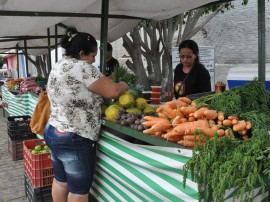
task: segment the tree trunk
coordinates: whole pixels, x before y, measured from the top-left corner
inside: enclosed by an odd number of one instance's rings
[[[149,77],[151,86],[152,85],[161,85],[162,79],[163,81],[162,72],[162,68],[160,59],[163,51],[160,47],[160,37],[157,32],[157,30],[158,22],[154,21],[152,21],[149,25],[147,21],[144,21],[140,24],[143,28],[144,33],[147,34],[150,40],[148,43],[148,40],[142,41],[141,39],[141,44],[142,48],[144,51],[142,52],[144,57],[146,58],[147,64],[148,67],[152,67],[153,72],[149,72]],[[151,51],[154,50],[156,51]]]
[[[125,35],[121,38],[123,38],[123,46],[127,51],[130,55],[132,59],[132,63],[131,61],[127,61],[127,63],[126,63],[129,69],[131,69],[138,77],[140,82],[144,87],[145,89],[149,89],[150,87],[149,81],[146,74],[142,60],[142,55],[140,41],[140,34],[138,28],[134,28],[131,33],[131,38],[133,39],[133,43],[127,35]]]
[[[30,61],[36,68],[38,76],[42,76],[43,77],[48,78],[49,72],[47,70],[46,64],[45,60],[46,62],[46,58],[45,54],[44,56],[36,56],[36,61],[32,59],[32,58],[27,55],[28,61]]]
[[[130,32],[130,38],[126,35],[123,36],[123,45],[131,57],[133,62],[129,61],[127,63],[128,68],[132,70],[139,78],[141,83],[146,87],[144,88],[149,90],[154,81],[156,86],[162,84],[164,91],[171,91],[173,84],[172,54],[172,47],[176,45],[177,47],[184,39],[189,39],[199,31],[216,15],[229,3],[221,3],[211,14],[206,17],[199,23],[198,23],[205,11],[205,8],[199,8],[179,15],[167,20],[163,20],[158,22],[146,20],[143,21]],[[144,68],[142,58],[142,54],[147,63],[147,68]],[[173,45],[174,35],[177,31],[177,37],[176,44]],[[139,29],[143,29],[143,39],[139,32]],[[147,72],[149,76],[147,77]]]

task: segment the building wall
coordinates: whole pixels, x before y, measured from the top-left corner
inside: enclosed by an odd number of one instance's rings
[[[233,1],[236,8],[231,10],[227,11],[223,14],[219,14],[214,18],[205,26],[203,31],[201,31],[193,38],[197,41],[199,45],[211,46],[215,46],[216,63],[223,64],[258,63],[258,15],[257,0],[250,0],[247,6],[241,5],[242,0]],[[269,63],[270,61],[270,2],[266,1],[265,5],[266,9],[265,13],[266,19],[265,27],[266,29],[265,35],[266,39],[266,62]]]

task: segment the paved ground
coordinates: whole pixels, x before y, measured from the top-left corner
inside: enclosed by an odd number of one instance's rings
[[[26,202],[27,200],[25,195],[24,184],[24,175],[23,160],[13,161],[10,154],[8,152],[8,142],[7,125],[7,121],[6,117],[3,117],[3,113],[1,108],[0,113],[0,202]]]

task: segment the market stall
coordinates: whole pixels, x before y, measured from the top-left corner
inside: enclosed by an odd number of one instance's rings
[[[17,94],[19,93],[13,93],[6,88],[7,87],[2,86],[2,101],[8,103],[8,108],[5,108],[6,112],[11,116],[16,116],[27,115],[31,116],[35,108],[38,98],[37,94],[35,94],[31,92],[26,92],[20,95]]]
[[[169,147],[157,146],[141,145],[130,143],[116,137],[115,134],[111,134],[106,131],[109,123],[104,123],[105,128],[101,131],[101,138],[99,143],[98,164],[97,173],[95,177],[95,183],[91,192],[98,200],[103,201],[198,201],[198,192],[196,184],[189,181],[188,179],[187,186],[184,190],[181,182],[183,182],[182,171],[183,164],[192,157],[191,150],[182,148],[177,145],[171,148]],[[7,95],[11,92],[4,91],[5,97],[3,100],[8,102],[9,106],[8,112],[12,115],[31,115],[34,109],[27,99],[33,99],[30,95],[24,96],[24,94],[13,97],[13,95]],[[255,190],[255,201],[267,201],[267,192],[261,193],[260,187]],[[232,201],[233,191],[229,190],[225,197],[227,201]],[[118,128],[121,132],[125,127]],[[55,23],[47,24],[45,23],[47,27]],[[149,138],[143,138],[144,142]],[[145,152],[143,154],[139,152],[141,150]],[[126,161],[130,158],[133,161]],[[165,170],[169,172],[164,173]],[[155,13],[160,13],[155,11]],[[145,137],[150,137],[146,135]]]
[[[193,155],[191,149],[158,137],[151,136],[124,126],[104,120],[100,136],[100,140],[98,144],[97,169],[93,186],[90,192],[94,198],[100,201],[199,201],[198,183],[192,182],[190,172],[187,178],[185,188],[183,185],[184,174],[183,167]],[[8,102],[9,106],[8,112],[11,116],[18,115],[32,115],[38,98],[36,94],[26,92],[21,95],[15,95],[4,87],[2,87],[4,101]],[[268,201],[268,192],[267,188],[263,193],[261,187],[254,188],[254,201]],[[236,190],[228,189],[224,197],[226,201],[232,201]],[[133,143],[138,139],[140,143]]]
[[[127,142],[111,133],[107,132],[106,128],[112,128],[111,124],[104,123],[105,128],[101,132],[101,138],[98,145],[98,159],[97,170],[93,186],[91,192],[98,201],[173,201],[199,201],[198,190],[197,184],[191,180],[190,176],[186,183],[186,188],[183,187],[183,166],[192,156],[192,150],[175,145],[175,147],[158,146],[134,144]],[[262,193],[260,188],[256,188],[254,201],[268,201],[268,191]],[[233,198],[235,190],[231,189],[225,193],[224,201],[233,201]],[[115,130],[116,133],[126,130],[126,127],[120,127]],[[140,133],[136,135],[142,139],[139,135],[145,135]],[[153,141],[147,136],[151,142]]]

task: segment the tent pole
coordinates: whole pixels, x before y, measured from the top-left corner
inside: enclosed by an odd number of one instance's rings
[[[16,44],[16,48],[17,62],[17,66],[18,78],[20,78],[19,64],[19,48],[18,44]]]
[[[48,74],[50,72],[51,68],[51,49],[50,34],[50,28],[47,28],[48,42],[48,61],[47,59],[48,67]],[[46,76],[45,74],[44,76]]]
[[[100,71],[104,74],[105,74],[106,66],[105,68],[106,63],[107,53],[107,45],[108,27],[108,16],[109,4],[109,0],[102,0],[102,8],[101,12],[102,12],[101,24],[101,28],[100,45]]]
[[[26,70],[26,76],[28,77],[29,76],[28,73],[29,75],[28,70],[28,58],[27,45],[27,40],[24,40],[24,45],[25,49],[24,50],[25,54],[25,58]]]
[[[258,80],[264,82],[265,82],[265,1],[263,0],[257,0],[258,4]]]
[[[55,25],[55,64],[58,60],[58,44],[57,39],[58,31],[58,27],[59,26]]]

